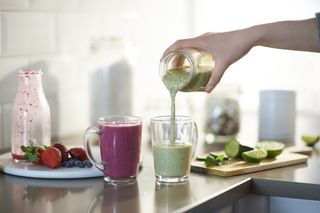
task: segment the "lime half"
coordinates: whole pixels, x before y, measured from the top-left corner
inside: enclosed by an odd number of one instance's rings
[[[227,156],[233,158],[238,157],[238,156],[240,152],[240,144],[235,138],[231,138],[225,145],[224,150]]]
[[[242,158],[246,161],[252,163],[258,163],[267,157],[268,154],[266,150],[264,149],[255,149],[257,150],[253,150],[245,152],[242,153]]]
[[[305,143],[307,146],[313,146],[318,142],[320,138],[319,135],[302,135],[301,138]]]
[[[252,150],[253,148],[247,146],[241,145],[239,141],[235,138],[231,138],[225,145],[224,150],[226,155],[231,158],[235,158],[239,157],[240,158],[242,153],[246,151]]]
[[[285,147],[285,145],[283,143],[275,141],[262,141],[258,143],[257,143],[256,147],[259,149],[265,149],[267,152],[267,158],[274,158],[282,153],[282,152]]]

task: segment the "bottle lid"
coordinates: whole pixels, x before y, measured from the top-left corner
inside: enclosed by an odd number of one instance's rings
[[[21,75],[41,75],[44,73],[40,70],[23,69],[19,71],[18,74]]]

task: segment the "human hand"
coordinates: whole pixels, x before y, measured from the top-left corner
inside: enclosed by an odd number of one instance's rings
[[[188,47],[198,48],[206,51],[213,55],[215,62],[215,66],[211,76],[206,86],[206,92],[210,93],[216,86],[220,81],[224,73],[229,66],[244,56],[252,47],[254,43],[253,35],[247,35],[246,30],[240,30],[238,31],[227,32],[221,33],[207,33],[193,38],[183,39],[177,41],[167,48],[162,57],[162,58],[172,51],[183,48]]]

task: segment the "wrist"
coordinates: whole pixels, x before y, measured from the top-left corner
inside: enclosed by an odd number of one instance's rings
[[[242,38],[246,39],[249,47],[250,47],[250,49],[256,46],[260,46],[262,45],[263,37],[263,30],[265,30],[260,27],[262,26],[256,25],[258,26],[254,26],[244,29],[243,32]]]

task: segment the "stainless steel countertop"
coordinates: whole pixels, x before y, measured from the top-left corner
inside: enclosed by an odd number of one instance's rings
[[[100,178],[65,180],[52,180],[18,177],[0,173],[0,212],[31,212],[36,213],[41,212],[132,212],[183,212],[187,211],[198,212],[204,212],[209,209],[218,209],[250,193],[265,195],[280,196],[305,199],[320,200],[320,175],[319,171],[320,165],[320,151],[319,146],[314,150],[307,163],[303,164],[230,177],[226,178],[195,173],[191,173],[189,182],[173,185],[159,185],[155,181],[150,142],[145,142],[142,151],[143,166],[138,176],[137,182],[133,184],[120,186],[108,185]],[[210,150],[220,148],[200,142],[198,153],[204,153]],[[69,140],[82,140],[78,138]]]
[[[143,167],[139,173],[138,179],[136,183],[130,185],[116,186],[109,185],[104,182],[102,178],[81,179],[69,180],[51,180],[19,177],[0,173],[0,200],[1,212],[106,212],[120,212],[124,211],[137,212],[180,212],[190,210],[196,211],[197,210],[202,211],[206,209],[217,209],[242,197],[250,193],[306,199],[320,200],[320,174],[317,169],[320,168],[320,159],[318,151],[314,150],[307,164],[303,164],[226,178],[195,173],[191,173],[189,182],[173,185],[160,185],[155,182],[152,158],[151,153],[151,149],[148,144],[143,150]]]

